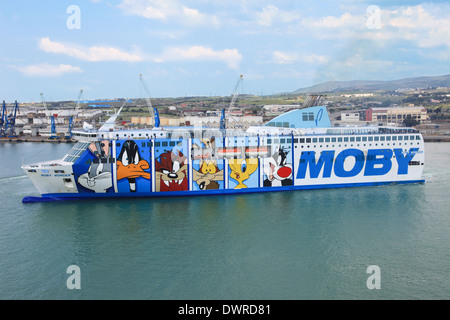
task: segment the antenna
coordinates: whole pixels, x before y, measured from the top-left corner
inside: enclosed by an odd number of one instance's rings
[[[149,111],[149,112],[151,115],[153,111],[154,121],[154,126],[155,128],[159,128],[160,124],[159,113],[157,109],[158,108],[153,108],[150,98],[150,93],[143,78],[143,76],[144,75],[140,74],[140,81],[142,84],[146,93],[146,97],[145,97]]]
[[[232,94],[232,98],[228,109],[228,118],[230,118],[237,122],[231,115],[231,112],[235,103],[237,97],[237,93],[239,86],[240,85],[244,78],[243,77],[245,76],[241,75],[240,75],[239,79],[234,89]]]

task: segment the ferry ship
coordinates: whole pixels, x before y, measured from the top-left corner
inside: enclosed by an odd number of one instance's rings
[[[194,127],[159,128],[126,130],[115,128],[113,119],[96,131],[87,127],[81,131],[74,131],[73,135],[77,142],[63,159],[21,166],[30,179],[41,196],[24,197],[23,203],[49,201],[112,198],[145,197],[163,197],[228,194],[384,185],[393,184],[421,183],[425,159],[424,141],[421,133],[412,128],[375,126],[357,127],[332,127],[326,106],[315,106],[307,108],[292,110],[273,119],[264,125],[251,127],[245,131]]]

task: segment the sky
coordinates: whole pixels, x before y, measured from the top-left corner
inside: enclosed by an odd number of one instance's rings
[[[342,80],[392,80],[410,77],[450,74],[450,4],[449,0],[428,2],[400,0],[289,1],[285,0],[96,0],[73,1],[57,0],[18,0],[0,2],[0,100],[27,102],[40,102],[42,92],[47,101],[77,100],[80,90],[84,90],[83,99],[103,99],[148,97],[231,96],[241,74],[244,78],[237,91],[241,94],[268,95],[297,90],[327,81]],[[140,82],[140,73],[149,91]]]

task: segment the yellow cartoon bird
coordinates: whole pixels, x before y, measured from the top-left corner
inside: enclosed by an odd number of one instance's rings
[[[238,182],[238,184],[234,189],[248,188],[243,182],[248,179],[249,179],[250,175],[254,173],[258,168],[258,159],[254,158],[247,159],[233,159],[229,160],[229,166],[231,170],[230,177]]]

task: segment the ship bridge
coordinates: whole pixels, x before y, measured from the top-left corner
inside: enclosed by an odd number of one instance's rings
[[[298,109],[290,111],[275,118],[264,125],[267,127],[290,128],[290,129],[307,128],[327,128],[331,127],[331,124],[327,110],[325,106],[318,106],[302,109]]]

